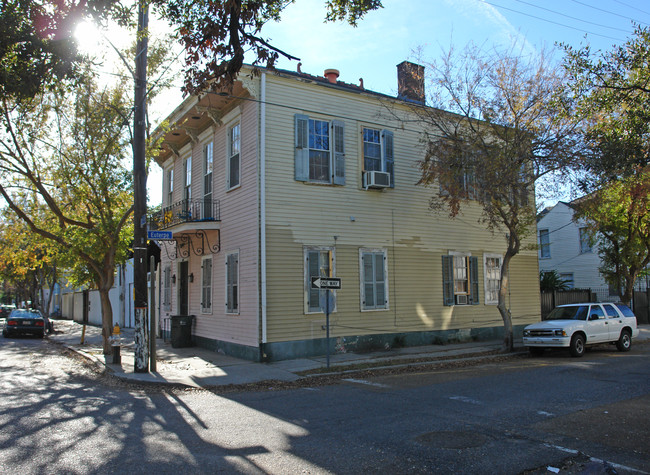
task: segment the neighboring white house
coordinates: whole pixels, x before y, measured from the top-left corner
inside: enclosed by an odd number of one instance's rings
[[[98,326],[102,324],[101,304],[99,291],[80,288],[72,288],[64,285],[59,287],[59,293],[55,292],[52,307],[60,310],[62,317]],[[113,314],[113,324],[118,324],[124,328],[133,328],[135,324],[135,316],[133,299],[134,283],[133,258],[122,265],[117,265],[114,284],[109,293]],[[156,273],[156,318],[158,319],[160,307],[160,274]],[[150,281],[147,285],[150,289]]]
[[[538,219],[537,230],[539,267],[540,271],[548,271],[555,270],[561,278],[567,282],[569,288],[588,288],[597,293],[600,301],[619,301],[618,293],[606,283],[599,271],[601,261],[598,252],[598,242],[590,243],[585,222],[581,220],[574,220],[575,211],[571,202],[561,202],[542,213]],[[647,286],[645,282],[638,282],[639,289],[644,290]]]

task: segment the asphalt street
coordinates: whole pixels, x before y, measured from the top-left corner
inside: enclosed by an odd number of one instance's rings
[[[591,464],[589,473],[606,473],[607,466],[621,473],[649,473],[650,465],[648,404],[650,400],[650,344],[636,345],[631,353],[621,354],[606,347],[593,349],[581,360],[558,353],[539,358],[522,357],[510,361],[427,372],[374,376],[345,377],[332,384],[318,384],[290,390],[266,387],[259,391],[220,393],[203,390],[152,390],[99,375],[81,359],[61,354],[62,348],[43,339],[0,339],[0,472],[5,473],[279,473],[493,473],[506,474],[531,473],[541,467],[561,467],[564,461],[581,453]]]

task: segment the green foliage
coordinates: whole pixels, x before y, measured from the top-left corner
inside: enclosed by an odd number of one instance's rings
[[[567,282],[560,277],[554,269],[549,271],[540,271],[540,291],[563,291],[568,290]]]
[[[232,0],[216,0],[208,2],[190,2],[186,0],[153,0],[152,3],[162,15],[176,28],[186,52],[185,79],[184,92],[197,93],[209,87],[230,86],[243,65],[245,52],[253,51],[255,59],[252,64],[273,68],[279,57],[283,56],[290,59],[299,59],[281,50],[260,35],[263,26],[269,21],[279,21],[283,10],[295,0],[258,0],[254,1]],[[328,9],[327,21],[344,20],[354,26],[367,12],[381,7],[381,0],[328,0],[326,4]]]
[[[577,50],[565,45],[565,67],[571,79],[571,89],[578,101],[577,113],[587,119],[586,135],[590,148],[590,153],[586,154],[583,167],[590,173],[582,185],[588,190],[595,189],[605,183],[633,174],[650,164],[650,28],[637,26],[633,36],[623,45],[609,51],[593,53],[588,46]]]
[[[119,0],[92,0],[81,2],[70,0],[3,0],[1,4],[2,11],[0,25],[0,96],[19,101],[32,98],[43,91],[59,85],[62,81],[69,82],[78,79],[78,67],[82,58],[78,53],[73,34],[78,20],[86,16],[92,16],[100,20],[109,16],[124,20],[129,10],[122,7]]]
[[[619,290],[619,295],[624,302],[629,302],[632,296],[633,287],[636,281],[643,273],[650,262],[650,172],[646,171],[624,178],[603,187],[579,202],[576,217],[585,219],[594,233],[599,233],[599,253],[602,263],[599,270],[608,283]]]
[[[123,84],[103,89],[98,88],[90,73],[86,72],[78,86],[71,92],[57,90],[17,104],[3,101],[3,125],[7,132],[0,135],[0,169],[8,179],[0,185],[0,193],[13,212],[29,226],[32,234],[48,239],[66,248],[64,263],[72,270],[73,279],[77,283],[90,283],[100,288],[112,283],[114,265],[125,260],[129,239],[131,222],[128,218],[132,207],[131,177],[125,158],[130,145],[125,120],[129,113],[130,101]]]

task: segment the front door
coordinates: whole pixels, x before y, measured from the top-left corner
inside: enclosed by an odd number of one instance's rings
[[[189,315],[189,291],[188,278],[189,262],[185,261],[181,261],[179,265],[179,278],[178,297],[179,301],[178,312],[179,315]]]
[[[586,323],[587,343],[607,342],[609,337],[608,323],[604,312],[600,305],[596,304],[592,304],[590,310]]]

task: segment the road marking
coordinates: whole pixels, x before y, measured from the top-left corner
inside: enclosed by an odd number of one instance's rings
[[[450,396],[449,399],[455,400],[471,404],[478,405],[482,405],[483,403],[477,400],[468,397],[462,396]]]
[[[367,385],[375,387],[385,388],[389,388],[391,386],[385,384],[377,383],[372,382],[364,380],[353,379],[349,378],[351,379],[343,379],[343,381],[354,383]]]

